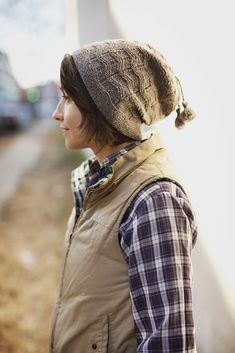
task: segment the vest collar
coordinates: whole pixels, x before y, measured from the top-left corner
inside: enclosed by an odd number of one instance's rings
[[[164,148],[164,143],[158,131],[152,136],[148,139],[127,152],[116,161],[112,166],[112,171],[110,174],[99,187],[94,190],[90,189],[84,202],[84,208],[88,208],[92,206],[96,200],[103,197],[107,194],[111,192],[121,181],[124,178],[134,170],[140,165],[151,155],[157,150]]]

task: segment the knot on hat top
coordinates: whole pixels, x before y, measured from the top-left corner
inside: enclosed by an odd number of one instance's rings
[[[72,56],[77,69],[92,99],[98,108],[109,122],[113,126],[120,132],[125,135],[137,140],[147,139],[156,128],[156,123],[164,118],[177,109],[180,109],[180,103],[182,100],[182,89],[178,79],[162,54],[147,43],[120,39],[118,40],[108,40],[89,44],[73,52]],[[189,107],[188,106],[184,113],[178,110],[176,127],[182,126],[188,118]],[[180,118],[181,124],[179,122],[179,114],[181,114]]]

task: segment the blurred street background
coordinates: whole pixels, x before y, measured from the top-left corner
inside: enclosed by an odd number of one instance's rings
[[[194,312],[198,353],[235,353],[235,272],[234,187],[234,113],[233,109],[235,69],[235,51],[233,47],[235,26],[232,0],[196,0],[162,1],[150,0],[0,0],[0,261],[0,353],[43,353],[48,351],[51,315],[63,258],[63,239],[69,214],[73,205],[70,184],[70,173],[85,157],[87,152],[67,152],[59,129],[50,117],[61,97],[58,89],[60,63],[65,53],[70,53],[82,45],[105,39],[124,38],[150,42],[166,56],[181,82],[185,97],[197,114],[197,119],[180,132],[174,128],[174,114],[158,125],[169,152],[173,164],[188,190],[198,218],[200,232],[193,254],[194,284]]]

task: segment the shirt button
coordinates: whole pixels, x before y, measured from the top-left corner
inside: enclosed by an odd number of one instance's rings
[[[95,350],[97,349],[97,344],[92,344],[92,349]]]

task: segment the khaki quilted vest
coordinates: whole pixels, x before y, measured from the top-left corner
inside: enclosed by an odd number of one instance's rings
[[[136,353],[136,340],[128,280],[128,268],[121,249],[118,236],[120,223],[125,212],[138,191],[151,181],[163,178],[169,178],[179,183],[172,170],[160,137],[158,133],[153,136],[119,158],[113,166],[113,175],[97,189],[88,193],[84,203],[84,210],[75,224],[75,208],[70,216],[65,241],[65,257],[58,297],[54,312],[52,325],[51,352],[56,353],[89,353],[93,352],[106,353]]]

